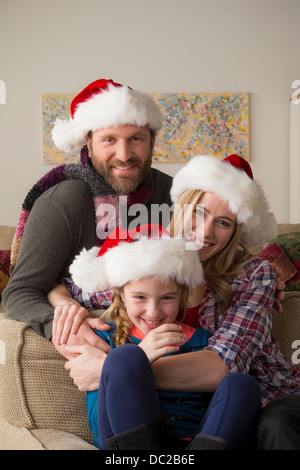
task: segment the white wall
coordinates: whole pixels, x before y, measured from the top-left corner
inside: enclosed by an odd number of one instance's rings
[[[289,222],[289,102],[292,92],[291,83],[300,78],[299,63],[299,40],[300,0],[53,0],[0,0],[0,79],[6,83],[6,104],[0,104],[0,199],[1,203],[0,224],[15,225],[25,194],[38,179],[51,168],[42,163],[41,93],[77,92],[96,78],[110,78],[146,92],[249,92],[251,97],[251,155],[254,174],[264,187],[272,208],[280,222]],[[159,168],[173,175],[182,166],[178,164],[159,164]]]

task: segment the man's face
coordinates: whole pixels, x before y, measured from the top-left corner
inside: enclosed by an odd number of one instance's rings
[[[91,160],[94,167],[110,186],[117,192],[128,193],[133,191],[139,187],[149,173],[151,165],[152,154],[155,140],[151,135],[148,126],[140,127],[132,125],[122,125],[122,126],[99,129],[94,132],[91,137],[87,137],[87,144]]]

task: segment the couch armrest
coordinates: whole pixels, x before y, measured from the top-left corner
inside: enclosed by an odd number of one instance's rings
[[[56,350],[53,344],[35,333],[28,325],[24,323],[6,319],[4,314],[0,314],[0,418],[3,422],[8,423],[12,426],[29,431],[31,436],[40,435],[42,431],[52,429],[59,430],[64,434],[73,435],[93,446],[93,436],[88,423],[85,394],[77,389],[64,366],[66,360]]]

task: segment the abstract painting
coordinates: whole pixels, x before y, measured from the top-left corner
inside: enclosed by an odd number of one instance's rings
[[[157,137],[153,159],[153,163],[185,163],[192,157],[196,155],[211,155],[217,158],[222,159],[232,153],[236,153],[250,161],[249,138],[249,93],[166,93],[164,94],[152,94],[153,98],[161,110],[165,118],[163,126]],[[43,94],[42,99],[43,127],[43,160],[45,164],[57,164],[75,162],[79,160],[79,149],[74,148],[70,154],[60,151],[54,146],[51,136],[51,129],[56,118],[70,119],[70,103],[75,95],[69,94]]]

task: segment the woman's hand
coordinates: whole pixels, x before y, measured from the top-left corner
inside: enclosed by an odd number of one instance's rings
[[[76,357],[65,363],[65,369],[70,371],[70,375],[76,385],[80,391],[92,391],[98,389],[103,365],[106,358],[107,354],[99,348],[88,345],[80,345],[67,347],[70,354]]]
[[[149,332],[145,338],[139,343],[139,347],[143,349],[151,363],[166,354],[173,353],[179,350],[179,345],[185,342],[186,336],[181,331],[181,326],[173,323],[174,324],[164,324],[160,326]]]

